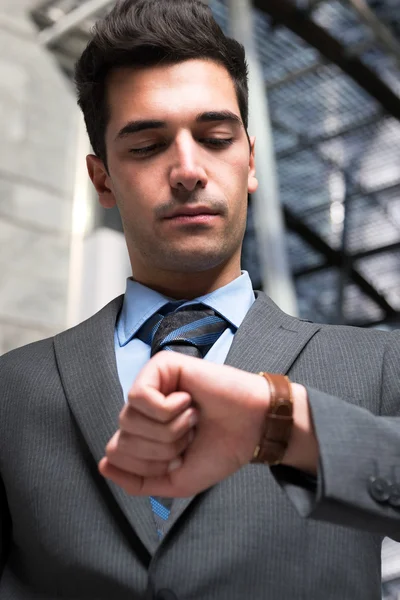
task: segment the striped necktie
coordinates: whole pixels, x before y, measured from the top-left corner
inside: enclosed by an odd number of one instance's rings
[[[151,346],[151,356],[162,350],[173,351],[200,358],[204,357],[213,345],[227,328],[228,324],[226,320],[218,315],[211,309],[201,304],[188,305],[182,308],[178,307],[172,313],[168,310],[175,307],[177,303],[170,303],[163,308],[164,314],[156,313],[146,322],[138,332],[137,337]],[[165,312],[169,312],[165,317]]]
[[[159,312],[154,314],[142,327],[137,334],[138,338],[151,346],[151,356],[160,351],[173,351],[199,358],[203,358],[229,325],[225,319],[219,316],[211,309],[202,304],[194,304],[180,308],[180,303],[171,303],[167,305]],[[163,537],[166,523],[169,517],[173,498],[150,497],[150,502],[154,517],[159,538]]]

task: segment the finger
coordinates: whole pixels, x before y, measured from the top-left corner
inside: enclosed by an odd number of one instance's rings
[[[143,477],[127,473],[112,465],[107,458],[102,458],[98,465],[99,472],[106,478],[111,480],[126,491],[129,495],[140,495],[143,487],[144,479]]]
[[[178,389],[181,359],[192,358],[176,353],[167,351],[163,351],[155,354],[144,366],[136,378],[133,388],[139,389],[143,386],[148,386],[158,390],[167,396]]]
[[[143,438],[120,431],[118,435],[112,439],[106,448],[106,455],[114,465],[126,468],[122,465],[116,465],[115,459],[123,455],[127,460],[134,459],[149,461],[171,461],[184,452],[189,445],[191,432],[188,432],[178,440],[171,443],[162,443]]]
[[[144,415],[156,421],[163,423],[168,423],[187,408],[188,408],[192,400],[190,394],[180,391],[176,391],[166,396],[154,388],[147,386],[139,388],[133,387],[128,394],[128,405]]]
[[[156,461],[144,460],[121,454],[117,454],[115,455],[106,457],[110,465],[124,471],[129,474],[146,478],[153,477],[157,477],[165,475],[175,468],[181,465],[182,459],[178,457],[171,461]]]
[[[121,470],[109,463],[107,458],[103,458],[99,464],[99,470],[102,475],[108,479],[109,479],[122,488],[130,495],[135,496],[145,495],[144,489],[144,482],[147,481],[144,477],[128,473],[125,471]],[[154,477],[154,481],[160,480],[165,482],[165,477],[161,477],[160,479]]]
[[[119,421],[121,431],[150,440],[167,443],[175,442],[185,435],[193,426],[197,424],[199,418],[197,409],[192,406],[180,414],[167,424],[162,424],[157,421],[150,419],[129,406],[127,406],[121,413]]]
[[[126,491],[129,495],[136,496],[147,496],[154,495],[170,497],[185,497],[184,491],[174,489],[171,477],[172,474],[168,473],[164,475],[151,477],[146,477],[129,473],[110,464],[107,458],[103,458],[98,465],[99,471],[104,477],[111,480]]]

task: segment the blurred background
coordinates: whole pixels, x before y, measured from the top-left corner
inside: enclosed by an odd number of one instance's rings
[[[249,271],[255,288],[265,290],[285,311],[312,321],[389,329],[400,326],[400,0],[212,0],[208,2],[223,30],[245,44],[250,65],[250,135],[257,135],[257,164],[260,191],[250,199],[248,224],[243,253],[243,268]],[[85,158],[90,149],[80,113],[76,106],[72,81],[74,63],[86,45],[95,20],[112,6],[111,0],[0,0],[0,270],[0,353],[56,333],[83,320],[124,290],[129,264],[118,213],[100,209],[86,173]],[[400,546],[386,539],[383,549],[383,599],[400,600]]]

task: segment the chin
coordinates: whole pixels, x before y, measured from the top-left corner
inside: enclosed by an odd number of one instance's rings
[[[229,257],[219,252],[201,252],[197,250],[193,250],[189,253],[178,252],[173,256],[164,256],[159,268],[170,271],[190,274],[194,272],[204,272],[216,268],[226,262]]]

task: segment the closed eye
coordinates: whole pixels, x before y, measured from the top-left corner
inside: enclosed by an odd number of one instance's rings
[[[224,148],[232,144],[233,142],[233,138],[206,138],[201,140],[199,140],[203,143],[212,146],[216,148]]]
[[[233,138],[203,138],[198,141],[203,144],[208,145],[216,149],[221,149],[225,148],[229,146],[233,143]],[[130,153],[139,156],[144,156],[155,152],[165,147],[167,145],[164,143],[157,143],[145,147],[139,148],[133,148],[129,150]]]
[[[163,147],[165,145],[163,144],[154,144],[149,146],[140,148],[132,149],[129,150],[130,153],[137,155],[144,155],[155,151]]]

